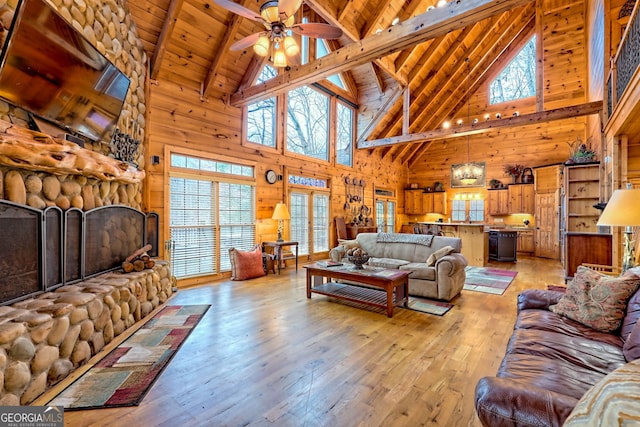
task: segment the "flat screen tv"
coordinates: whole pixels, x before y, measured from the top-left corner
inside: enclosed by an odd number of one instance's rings
[[[116,124],[129,87],[129,78],[121,72],[111,63],[79,32],[43,0],[21,0],[16,10],[9,34],[5,42],[0,58],[0,97],[9,103],[21,108],[72,133],[76,133],[95,141],[101,141]]]

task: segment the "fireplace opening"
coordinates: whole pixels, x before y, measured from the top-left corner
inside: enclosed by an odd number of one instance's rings
[[[151,256],[157,256],[158,216],[154,213],[147,214],[127,206],[114,205],[101,207],[86,212],[73,208],[64,212],[57,207],[49,207],[42,211],[0,199],[0,305],[6,305],[29,297],[109,271],[119,269],[123,260],[137,249],[149,243],[153,248]]]

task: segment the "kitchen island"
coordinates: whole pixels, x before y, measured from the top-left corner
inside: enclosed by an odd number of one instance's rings
[[[485,231],[485,224],[479,223],[460,223],[420,222],[419,224],[427,228],[436,234],[440,231],[444,236],[451,237],[459,237],[462,241],[462,249],[461,253],[466,257],[469,266],[486,266],[488,259],[488,237]]]

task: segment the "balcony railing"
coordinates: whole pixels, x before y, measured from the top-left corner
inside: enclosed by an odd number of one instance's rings
[[[638,4],[636,4],[624,33],[616,55],[613,59],[611,69],[606,84],[606,122],[612,116],[615,109],[622,99],[629,84],[638,70],[640,63],[640,35],[640,19],[638,19]]]

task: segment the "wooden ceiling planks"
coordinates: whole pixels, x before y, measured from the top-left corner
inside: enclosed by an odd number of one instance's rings
[[[394,80],[409,84],[411,98],[409,132],[425,132],[437,126],[446,118],[457,114],[466,104],[466,72],[464,57],[472,57],[472,92],[477,89],[515,53],[523,35],[514,36],[516,26],[531,30],[531,21],[525,19],[538,4],[544,14],[540,27],[544,33],[544,48],[555,60],[542,63],[544,74],[553,74],[544,87],[544,109],[549,110],[566,104],[566,98],[582,99],[586,97],[586,55],[575,50],[584,50],[584,2],[580,0],[540,0],[533,2],[507,1],[512,7],[503,13],[472,27],[465,24],[447,36],[443,33],[408,47],[403,46],[392,54],[377,60],[376,65],[366,62],[349,68],[348,90],[356,93],[359,106],[358,129],[366,130],[372,140],[399,133],[404,119],[402,98],[395,103],[385,103],[397,86]],[[235,41],[262,28],[258,23],[233,15],[209,0],[141,0],[128,4],[144,47],[152,61],[152,78],[159,76],[191,92],[200,86],[200,96],[228,99],[230,94],[248,89],[266,60],[253,54],[251,49],[241,52],[230,52],[228,46]],[[340,25],[345,31],[342,43],[354,40],[362,47],[368,50],[367,35],[374,34],[378,26],[388,26],[396,15],[403,23],[421,15],[435,0],[380,1],[368,0],[309,0],[304,3],[310,6],[327,22]],[[415,165],[423,154],[436,148],[430,142],[417,142],[370,148],[407,165]],[[332,73],[345,62],[342,57],[331,62],[326,59],[319,66],[334,67]],[[494,3],[487,0],[472,0],[461,2],[470,7]],[[162,41],[160,37],[172,20],[169,16],[174,16],[173,32]],[[262,1],[239,0],[250,9],[256,9]],[[338,48],[342,55],[350,48],[331,41],[331,50]],[[297,66],[281,83],[290,77],[299,78]],[[553,26],[544,26],[544,20],[552,18]],[[449,48],[457,47],[456,52],[444,52]],[[178,10],[170,14],[171,6]],[[459,4],[447,6],[456,9]],[[282,92],[294,86],[288,85]]]
[[[524,0],[513,0],[502,2],[487,0],[472,0],[462,3],[448,3],[445,8],[437,8],[355,43],[350,44],[311,63],[295,67],[275,78],[241,92],[234,93],[231,97],[231,104],[238,106],[246,105],[300,86],[314,82],[340,72],[402,50],[419,43],[458,29],[529,2]]]

